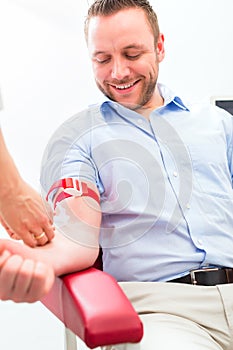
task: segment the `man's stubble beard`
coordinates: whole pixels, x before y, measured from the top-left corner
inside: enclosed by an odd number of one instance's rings
[[[136,111],[143,108],[151,99],[154,93],[157,82],[157,78],[153,78],[151,75],[148,83],[143,85],[141,96],[139,97],[139,101],[134,104],[121,101],[119,102],[109,90],[104,88],[96,79],[96,84],[98,88],[107,98],[124,106],[125,107],[130,109]]]

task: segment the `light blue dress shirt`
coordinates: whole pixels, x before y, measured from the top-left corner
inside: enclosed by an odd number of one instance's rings
[[[225,111],[209,104],[187,106],[165,86],[158,84],[159,90],[164,99],[164,105],[151,113],[149,120],[137,113],[109,100],[91,107],[68,120],[56,131],[49,143],[44,155],[41,174],[41,183],[45,194],[56,180],[65,177],[72,177],[90,181],[96,184],[101,196],[102,219],[100,241],[103,251],[104,270],[111,274],[119,281],[166,281],[185,275],[192,269],[208,266],[224,266],[233,267],[233,192],[232,185],[233,163],[233,133],[232,116]]]

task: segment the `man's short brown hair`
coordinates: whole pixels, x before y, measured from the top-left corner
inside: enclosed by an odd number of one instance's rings
[[[85,26],[84,28],[86,40],[88,39],[88,32],[89,22],[92,17],[101,16],[108,16],[116,13],[122,10],[132,8],[142,9],[145,14],[154,36],[155,47],[157,44],[158,38],[160,33],[159,28],[157,16],[149,2],[146,0],[95,0],[93,4],[90,6],[85,22]]]

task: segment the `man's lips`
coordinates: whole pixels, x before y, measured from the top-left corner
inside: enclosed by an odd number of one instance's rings
[[[134,88],[134,87],[139,81],[140,80],[135,80],[137,81],[122,84],[118,84],[108,83],[110,87],[114,89],[114,91],[118,91],[116,92],[121,93],[123,94],[131,92]]]

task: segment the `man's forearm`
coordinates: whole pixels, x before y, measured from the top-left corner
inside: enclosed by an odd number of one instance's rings
[[[56,232],[55,237],[51,242],[44,246],[32,248],[14,241],[3,239],[0,240],[1,250],[7,250],[13,254],[21,255],[23,258],[36,260],[44,263],[48,266],[52,267],[54,271],[57,276],[81,270],[92,266],[98,256],[99,249],[98,247],[94,248],[86,247],[74,242],[60,234],[61,233]]]

